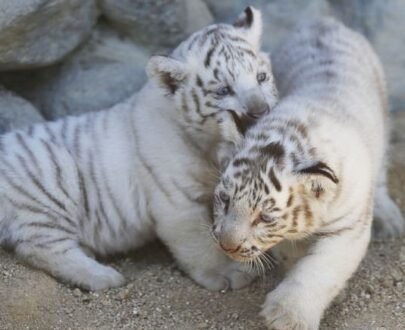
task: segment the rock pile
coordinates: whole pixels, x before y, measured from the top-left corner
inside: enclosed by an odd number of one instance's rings
[[[15,1],[0,1],[0,85],[3,89],[0,94],[0,129],[4,130],[44,119],[48,120],[70,115],[107,108],[125,99],[136,92],[145,81],[144,65],[151,53],[166,52],[192,32],[215,21],[230,22],[250,3],[262,10],[265,24],[263,46],[267,50],[273,50],[297,22],[321,15],[334,15],[369,38],[382,58],[387,73],[393,109],[405,109],[405,60],[402,55],[405,42],[405,28],[401,28],[405,12],[404,0],[370,1],[358,0],[258,0],[253,2],[249,0],[82,0],[13,0]]]

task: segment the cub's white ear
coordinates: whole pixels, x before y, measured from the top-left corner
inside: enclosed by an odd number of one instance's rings
[[[262,26],[262,16],[260,11],[251,6],[249,6],[243,11],[233,25],[234,27],[239,29],[245,34],[247,41],[251,43],[253,47],[257,50],[259,50],[261,46]]]
[[[335,173],[328,165],[320,161],[316,162],[297,170],[298,174],[303,176],[305,181],[305,185],[306,189],[309,194],[317,199],[323,200],[328,199],[333,196],[338,184],[339,184],[339,180]]]
[[[146,72],[149,78],[157,82],[160,86],[168,91],[172,94],[174,94],[180,85],[186,78],[186,72],[185,65],[181,62],[177,60],[167,57],[163,56],[152,56],[146,66]]]
[[[229,111],[223,111],[218,114],[220,133],[220,142],[218,146],[217,153],[217,161],[221,169],[225,169],[242,144],[243,143],[244,135],[251,122],[250,118],[246,116],[241,118],[233,111],[227,110]]]

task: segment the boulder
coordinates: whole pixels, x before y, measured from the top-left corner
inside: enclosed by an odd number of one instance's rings
[[[201,0],[159,0],[155,1],[143,0],[100,0],[100,6],[103,13],[108,20],[118,29],[128,34],[135,40],[144,44],[153,49],[160,48],[174,47],[187,36],[193,32],[213,22],[212,16],[205,3]]]
[[[0,88],[0,134],[4,133],[13,129],[22,128],[31,124],[44,121],[44,120],[37,109],[27,101],[13,93],[3,88]]]
[[[143,68],[149,56],[143,48],[136,45],[129,39],[120,35],[106,26],[101,24],[95,29],[89,42],[73,54],[63,63],[52,67],[21,73],[15,72],[2,75],[0,79],[6,87],[15,91],[29,100],[40,109],[45,118],[49,120],[69,115],[76,115],[86,112],[108,108],[135,93],[147,79]]]
[[[97,17],[97,9],[95,0],[16,0],[12,1],[0,1],[0,70],[9,70],[44,66],[59,61],[74,49],[85,39],[89,36]]]

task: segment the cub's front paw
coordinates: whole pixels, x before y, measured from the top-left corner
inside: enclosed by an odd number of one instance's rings
[[[92,274],[92,276],[87,283],[83,281],[85,283],[83,287],[92,291],[104,290],[105,289],[122,286],[125,282],[125,277],[117,271],[111,267],[105,266],[100,266],[100,268]]]
[[[223,276],[226,277],[229,283],[229,287],[232,289],[239,289],[244,287],[250,284],[257,276],[257,274],[253,272],[249,272],[247,268],[243,264],[235,262],[230,262],[222,271]]]
[[[297,330],[318,330],[320,318],[318,313],[311,313],[310,309],[306,305],[314,303],[310,301],[302,301],[298,296],[289,295],[287,292],[283,297],[281,292],[272,292],[267,295],[266,301],[260,314],[265,319],[265,323],[268,329],[275,330],[288,330],[292,329]]]
[[[195,272],[192,276],[197,283],[209,290],[216,291],[226,290],[231,289],[239,289],[246,286],[252,282],[255,278],[256,274],[248,272],[241,264],[234,262],[229,262],[224,266],[218,269],[214,269]]]

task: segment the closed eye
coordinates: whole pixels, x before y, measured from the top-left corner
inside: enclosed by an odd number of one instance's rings
[[[215,90],[215,94],[220,97],[224,97],[226,96],[233,95],[233,90],[228,86],[223,86]]]
[[[229,203],[230,199],[229,195],[223,191],[222,190],[219,194],[219,197],[221,201],[225,204]]]
[[[273,216],[269,214],[262,213],[254,220],[252,225],[255,226],[259,224],[260,223],[267,223],[267,224],[271,223],[275,223],[276,219],[277,221],[276,217]]]
[[[276,221],[276,218],[274,216],[267,214],[262,213],[259,217],[261,221],[268,223],[270,223]]]

